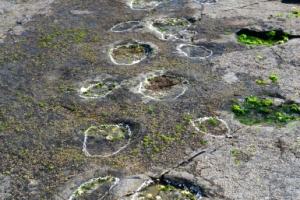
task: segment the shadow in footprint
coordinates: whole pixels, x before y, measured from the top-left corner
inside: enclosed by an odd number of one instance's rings
[[[300,4],[300,0],[283,0],[280,2],[285,3],[298,4]]]

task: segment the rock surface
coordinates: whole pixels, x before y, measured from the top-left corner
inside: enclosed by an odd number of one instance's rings
[[[113,197],[117,199],[121,199],[123,197],[133,194],[138,191],[139,191],[141,186],[147,181],[151,181],[151,178],[145,175],[141,174],[142,175],[137,175],[127,176],[121,179],[119,183],[113,188],[111,189],[110,193]]]
[[[271,98],[277,107],[286,102],[300,103],[299,65],[300,61],[300,19],[292,10],[300,10],[299,4],[283,4],[278,0],[233,0],[207,1],[202,5],[194,1],[164,1],[151,11],[131,10],[127,2],[101,1],[101,7],[99,1],[37,0],[1,1],[0,6],[0,148],[0,199],[46,199],[67,200],[79,185],[93,178],[104,176],[120,177],[120,183],[109,189],[104,199],[119,199],[135,193],[145,181],[164,179],[192,186],[202,191],[204,199],[300,199],[300,121],[294,121],[282,126],[271,124],[243,125],[231,113],[232,101],[243,102],[246,96],[253,94]],[[127,148],[109,158],[87,158],[82,151],[83,132],[92,125],[127,123],[132,131],[132,140]],[[140,94],[140,83],[159,70],[181,76],[189,81],[188,90],[178,98],[166,101],[154,101]],[[116,65],[109,59],[109,49],[116,43],[134,41],[152,43],[155,49],[141,62],[132,66]],[[285,43],[272,46],[255,46],[238,43],[235,33],[242,28],[258,31],[282,30],[296,37]],[[181,38],[166,40],[157,37],[149,27],[151,20],[164,17],[184,17],[193,23]],[[78,96],[79,87],[88,80],[95,81],[100,74],[117,75],[119,86],[110,94],[98,100],[83,99]],[[224,120],[230,129],[230,133],[223,138],[217,138],[195,131],[190,121],[197,118],[215,116]],[[213,52],[211,57],[203,59],[191,59],[178,53],[175,47],[181,44],[204,46]],[[111,27],[122,22],[132,20],[141,22],[137,29],[121,33],[110,32]],[[268,78],[273,73],[279,78],[275,84]],[[267,84],[259,85],[255,80],[265,80]],[[32,31],[27,35],[22,33],[27,30]],[[7,170],[13,175],[4,175]]]
[[[37,14],[46,15],[50,13],[51,13],[49,4],[50,5],[55,1],[53,0],[23,0],[19,1],[17,0],[14,0],[10,1],[1,1],[0,4],[0,42],[3,42],[5,38],[6,38],[8,33],[10,33],[14,35],[19,35],[26,30],[23,26],[25,24],[29,21],[30,21],[33,16]]]
[[[8,199],[12,197],[12,193],[11,195],[12,190],[12,186],[11,177],[6,175],[1,175],[0,178],[0,198],[3,199]]]

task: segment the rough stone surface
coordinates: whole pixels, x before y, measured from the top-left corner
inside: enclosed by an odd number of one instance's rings
[[[97,7],[88,1],[23,0],[25,1],[0,1],[0,63],[0,161],[1,173],[11,169],[12,175],[0,175],[0,199],[10,199],[13,195],[18,199],[40,199],[44,198],[60,200],[68,199],[77,187],[90,179],[108,175],[120,177],[122,181],[109,192],[117,199],[132,193],[146,180],[163,178],[192,185],[202,190],[205,199],[272,199],[289,200],[300,199],[300,121],[291,122],[281,127],[270,124],[262,124],[247,126],[236,120],[230,110],[230,99],[235,98],[241,103],[247,95],[254,94],[272,98],[276,107],[287,101],[300,104],[300,95],[299,66],[300,38],[294,38],[285,43],[272,46],[256,46],[244,45],[237,42],[235,32],[243,28],[259,31],[269,31],[275,29],[281,29],[295,36],[300,35],[300,19],[295,16],[287,17],[295,9],[300,9],[298,4],[283,4],[279,1],[259,0],[221,0],[214,4],[201,5],[194,1],[164,1],[153,11],[132,11],[125,2],[101,1],[101,6]],[[131,125],[133,134],[130,145],[119,154],[109,158],[86,158],[81,150],[84,130],[89,126],[100,123],[125,123]],[[140,82],[145,80],[147,74],[162,69],[176,71],[189,81],[189,90],[177,99],[172,101],[159,102],[149,99],[145,100],[138,91]],[[132,40],[153,43],[153,53],[140,63],[132,66],[116,66],[110,61],[108,50],[115,44]],[[120,87],[113,93],[100,100],[82,100],[77,96],[78,84],[104,73],[117,74],[120,79]],[[193,35],[185,38],[188,32],[182,34],[182,38],[163,41],[156,37],[147,25],[155,18],[173,17],[177,15],[195,22],[188,28]],[[226,122],[231,131],[227,137],[217,138],[195,132],[188,120],[204,117],[217,116]],[[177,53],[176,46],[183,43],[205,46],[213,51],[213,55],[206,59],[190,59]],[[138,29],[119,34],[110,32],[110,28],[119,23],[132,20],[142,21]],[[274,83],[268,78],[272,74],[278,75],[278,83]],[[265,85],[255,84],[257,79],[267,81]],[[14,44],[20,40],[28,40],[25,45]],[[27,30],[33,31],[29,37],[22,35]]]
[[[53,0],[37,0],[19,1],[15,0],[9,1],[4,1],[4,0],[0,2],[0,42],[3,42],[6,37],[7,37],[7,33],[11,33],[16,35],[20,35],[26,29],[20,26],[24,25],[27,21],[30,21],[32,17],[36,14],[40,14],[45,15],[50,13],[49,5],[55,1]]]
[[[186,172],[178,172],[173,170],[169,172],[164,176],[165,179],[177,182],[183,182],[183,181],[191,183],[193,182],[195,177],[191,174]]]
[[[75,15],[91,14],[93,13],[93,12],[86,10],[71,10],[70,12]]]
[[[86,166],[85,171],[73,177],[65,183],[65,184],[58,188],[58,191],[54,198],[56,200],[62,200],[69,199],[73,192],[83,183],[88,181],[93,178],[104,177],[109,175],[116,176],[120,175],[120,172],[114,171],[113,169],[103,168],[100,167],[92,164],[93,165]]]
[[[12,190],[12,186],[11,177],[6,175],[0,175],[0,199],[8,199],[12,197],[12,193],[11,195]]]
[[[296,169],[300,168],[300,161],[297,156],[300,146],[298,142],[296,142],[299,137],[299,132],[300,122],[292,122],[287,127],[281,128],[277,128],[265,126],[255,126],[253,127],[241,125],[233,125],[235,120],[227,114],[222,117],[229,123],[232,133],[233,139],[222,141],[214,141],[210,139],[209,142],[220,143],[219,148],[215,151],[208,154],[203,154],[196,157],[192,163],[192,167],[190,167],[191,163],[187,166],[180,168],[185,173],[192,170],[196,178],[203,178],[211,183],[215,186],[223,190],[222,196],[234,199],[250,199],[255,198],[262,199],[266,198],[273,199],[298,199],[300,186],[296,184],[299,180],[299,173]],[[237,150],[239,154],[233,154],[232,150]],[[201,185],[206,182],[200,181],[197,183]],[[202,187],[206,188],[205,183]]]
[[[127,176],[121,179],[119,183],[114,187],[112,189],[110,192],[111,195],[115,197],[113,198],[119,199],[122,197],[126,196],[135,192],[141,187],[144,182],[151,180],[151,178],[145,175],[141,174],[142,175],[135,175]]]

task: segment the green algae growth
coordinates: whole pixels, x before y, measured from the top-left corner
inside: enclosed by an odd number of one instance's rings
[[[276,40],[275,37],[277,33],[277,32],[273,30],[269,32],[268,32],[263,36],[265,37],[260,37],[251,35],[243,34],[237,35],[237,40],[242,43],[252,45],[265,45],[272,46],[276,44],[282,44],[286,43],[289,39],[288,34],[282,35],[279,40],[277,35]]]
[[[241,104],[234,104],[231,109],[235,116],[240,122],[245,124],[250,125],[261,123],[265,123],[274,124],[281,126],[287,123],[292,121],[296,121],[300,120],[300,109],[297,104],[288,103],[284,103],[278,106],[275,106],[273,100],[269,99],[264,99],[251,95],[246,97],[244,102]]]

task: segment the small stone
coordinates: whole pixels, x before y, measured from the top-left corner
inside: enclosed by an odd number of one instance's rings
[[[152,199],[153,197],[153,195],[149,193],[145,196],[148,198]]]
[[[75,141],[77,141],[79,138],[80,137],[74,136],[73,139]]]

